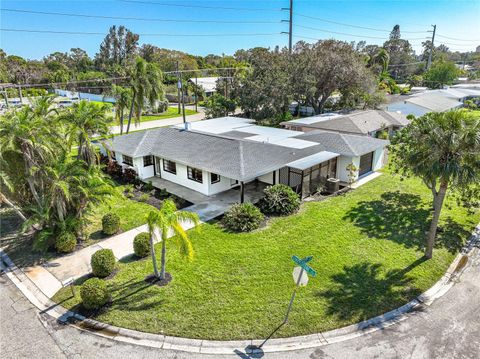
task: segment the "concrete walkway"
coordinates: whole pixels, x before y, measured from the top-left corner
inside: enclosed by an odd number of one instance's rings
[[[136,131],[150,129],[152,128],[165,127],[176,125],[183,123],[183,116],[179,115],[178,117],[174,117],[166,119],[157,120],[142,122],[137,125],[133,123],[131,124],[130,131]],[[198,110],[199,112],[197,114],[185,116],[188,122],[193,122],[200,121],[205,119],[204,109],[199,107]],[[110,128],[112,134],[120,134],[120,126],[113,126]],[[126,129],[126,123],[124,126],[124,132]],[[190,109],[189,105],[185,107]]]
[[[93,253],[101,249],[111,249],[117,260],[133,254],[133,242],[136,235],[143,232],[149,232],[146,224],[131,230],[115,235],[90,246],[84,248],[75,252],[52,260],[44,264],[22,269],[28,278],[50,299],[59,289],[75,280],[88,274],[91,272],[90,260]],[[189,222],[181,224],[186,231],[194,227],[193,223]],[[157,243],[161,237],[160,233],[156,233]],[[169,233],[170,238],[174,233]]]

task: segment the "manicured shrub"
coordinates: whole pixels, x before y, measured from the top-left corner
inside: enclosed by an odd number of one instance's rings
[[[149,233],[144,232],[136,235],[134,239],[133,246],[135,255],[142,258],[148,256],[150,252],[150,237]]]
[[[113,271],[115,267],[115,258],[112,249],[102,249],[95,252],[91,257],[91,262],[92,272],[94,276],[103,278],[109,276]]]
[[[98,309],[105,305],[110,299],[110,292],[107,287],[105,282],[98,278],[91,278],[84,282],[80,290],[80,294],[82,301],[83,306],[87,309]]]
[[[267,187],[264,191],[265,196],[259,202],[259,206],[263,213],[267,214],[276,215],[288,215],[293,213],[299,209],[300,203],[300,198],[289,186],[281,184],[277,184],[272,186]]]
[[[74,251],[76,247],[77,243],[77,242],[76,238],[74,234],[70,232],[62,232],[61,234],[57,236],[55,243],[55,247],[58,252],[63,253],[69,253]]]
[[[120,228],[120,218],[117,214],[113,213],[108,213],[103,216],[102,221],[102,232],[108,235],[112,235],[118,232]]]
[[[222,220],[223,225],[229,230],[237,232],[246,232],[251,231],[258,228],[264,218],[264,216],[259,209],[252,204],[248,203],[238,204],[238,203],[231,206],[229,210],[226,211]]]

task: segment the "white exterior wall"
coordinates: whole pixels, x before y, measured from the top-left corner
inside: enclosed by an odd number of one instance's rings
[[[337,178],[339,178],[341,182],[345,182],[348,183],[349,181],[348,172],[346,168],[348,164],[352,163],[358,168],[359,168],[360,162],[360,157],[355,157],[339,156],[337,162]],[[358,170],[355,177],[355,180],[358,179]]]
[[[209,195],[209,182],[210,180],[208,172],[202,170],[202,177],[203,183],[201,183],[188,179],[187,166],[183,164],[176,162],[176,174],[164,171],[162,161],[161,166],[161,178],[168,180],[175,183],[186,187],[201,193],[205,195]]]
[[[383,167],[383,161],[385,149],[384,148],[380,148],[374,151],[372,167],[373,171],[376,171]]]
[[[269,184],[274,184],[273,181],[273,172],[269,172],[271,173],[268,173],[259,177],[258,178],[259,181]]]
[[[143,179],[148,178],[154,176],[154,165],[144,167],[143,162],[143,157],[137,157],[133,159],[134,167],[140,179]]]
[[[230,178],[224,176],[220,176],[220,181],[216,183],[211,184],[211,173],[207,172],[203,172],[208,174],[208,182],[209,186],[208,193],[210,195],[216,194],[230,189],[236,186],[238,186],[238,184],[233,184],[234,180],[233,182]]]

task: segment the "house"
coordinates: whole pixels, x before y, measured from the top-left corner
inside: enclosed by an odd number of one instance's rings
[[[387,131],[390,135],[401,128],[409,124],[409,120],[403,114],[378,110],[368,110],[364,111],[354,111],[346,114],[330,113],[305,118],[297,119],[280,123],[284,127],[291,130],[307,132],[315,130],[321,130],[368,136],[376,138],[380,131]]]
[[[166,186],[171,183],[206,196],[211,196],[234,189],[238,190],[240,203],[244,201],[245,187],[250,183],[261,183],[265,185],[281,183],[289,186],[303,197],[310,195],[329,178],[338,178],[341,184],[346,185],[350,175],[346,168],[348,164],[352,163],[359,168],[353,175],[354,179],[365,176],[382,167],[385,147],[388,141],[362,136],[317,130],[306,133],[254,125],[254,120],[232,117],[225,117],[188,124],[187,128],[182,127],[158,128],[116,137],[112,141],[111,145],[116,161],[125,168],[133,168],[144,182],[152,181],[155,186],[160,178]]]
[[[205,97],[209,97],[214,94],[217,90],[217,82],[219,78],[220,77],[200,77],[196,78],[190,78],[188,81],[201,87],[205,93]]]
[[[421,116],[430,112],[442,112],[463,107],[466,100],[477,97],[480,97],[480,90],[473,88],[463,88],[452,87],[444,89],[424,91],[425,92],[406,97],[404,100],[392,103],[387,106],[387,111],[400,112],[405,115],[412,114],[416,116]]]

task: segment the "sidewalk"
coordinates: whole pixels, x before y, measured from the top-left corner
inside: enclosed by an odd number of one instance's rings
[[[130,131],[136,131],[143,130],[160,127],[165,127],[179,124],[183,123],[183,116],[179,115],[178,117],[174,117],[166,119],[142,122],[137,125],[133,123],[133,118],[131,123]],[[192,122],[200,121],[205,119],[204,109],[199,107],[198,110],[199,112],[197,114],[191,115],[186,116],[186,122]],[[112,126],[110,128],[112,134],[120,134],[120,126]],[[126,129],[126,123],[124,126],[124,133]]]
[[[101,249],[111,249],[116,259],[119,260],[129,255],[133,254],[133,241],[136,235],[142,232],[149,232],[146,224],[131,230],[115,235],[90,246],[84,248],[75,252],[52,260],[42,265],[24,268],[23,270],[27,277],[50,299],[59,289],[75,280],[88,274],[91,272],[90,260],[92,254]],[[185,231],[194,227],[193,223],[190,222],[181,224]],[[157,243],[161,237],[160,233],[156,233]],[[174,233],[169,233],[170,238]]]

